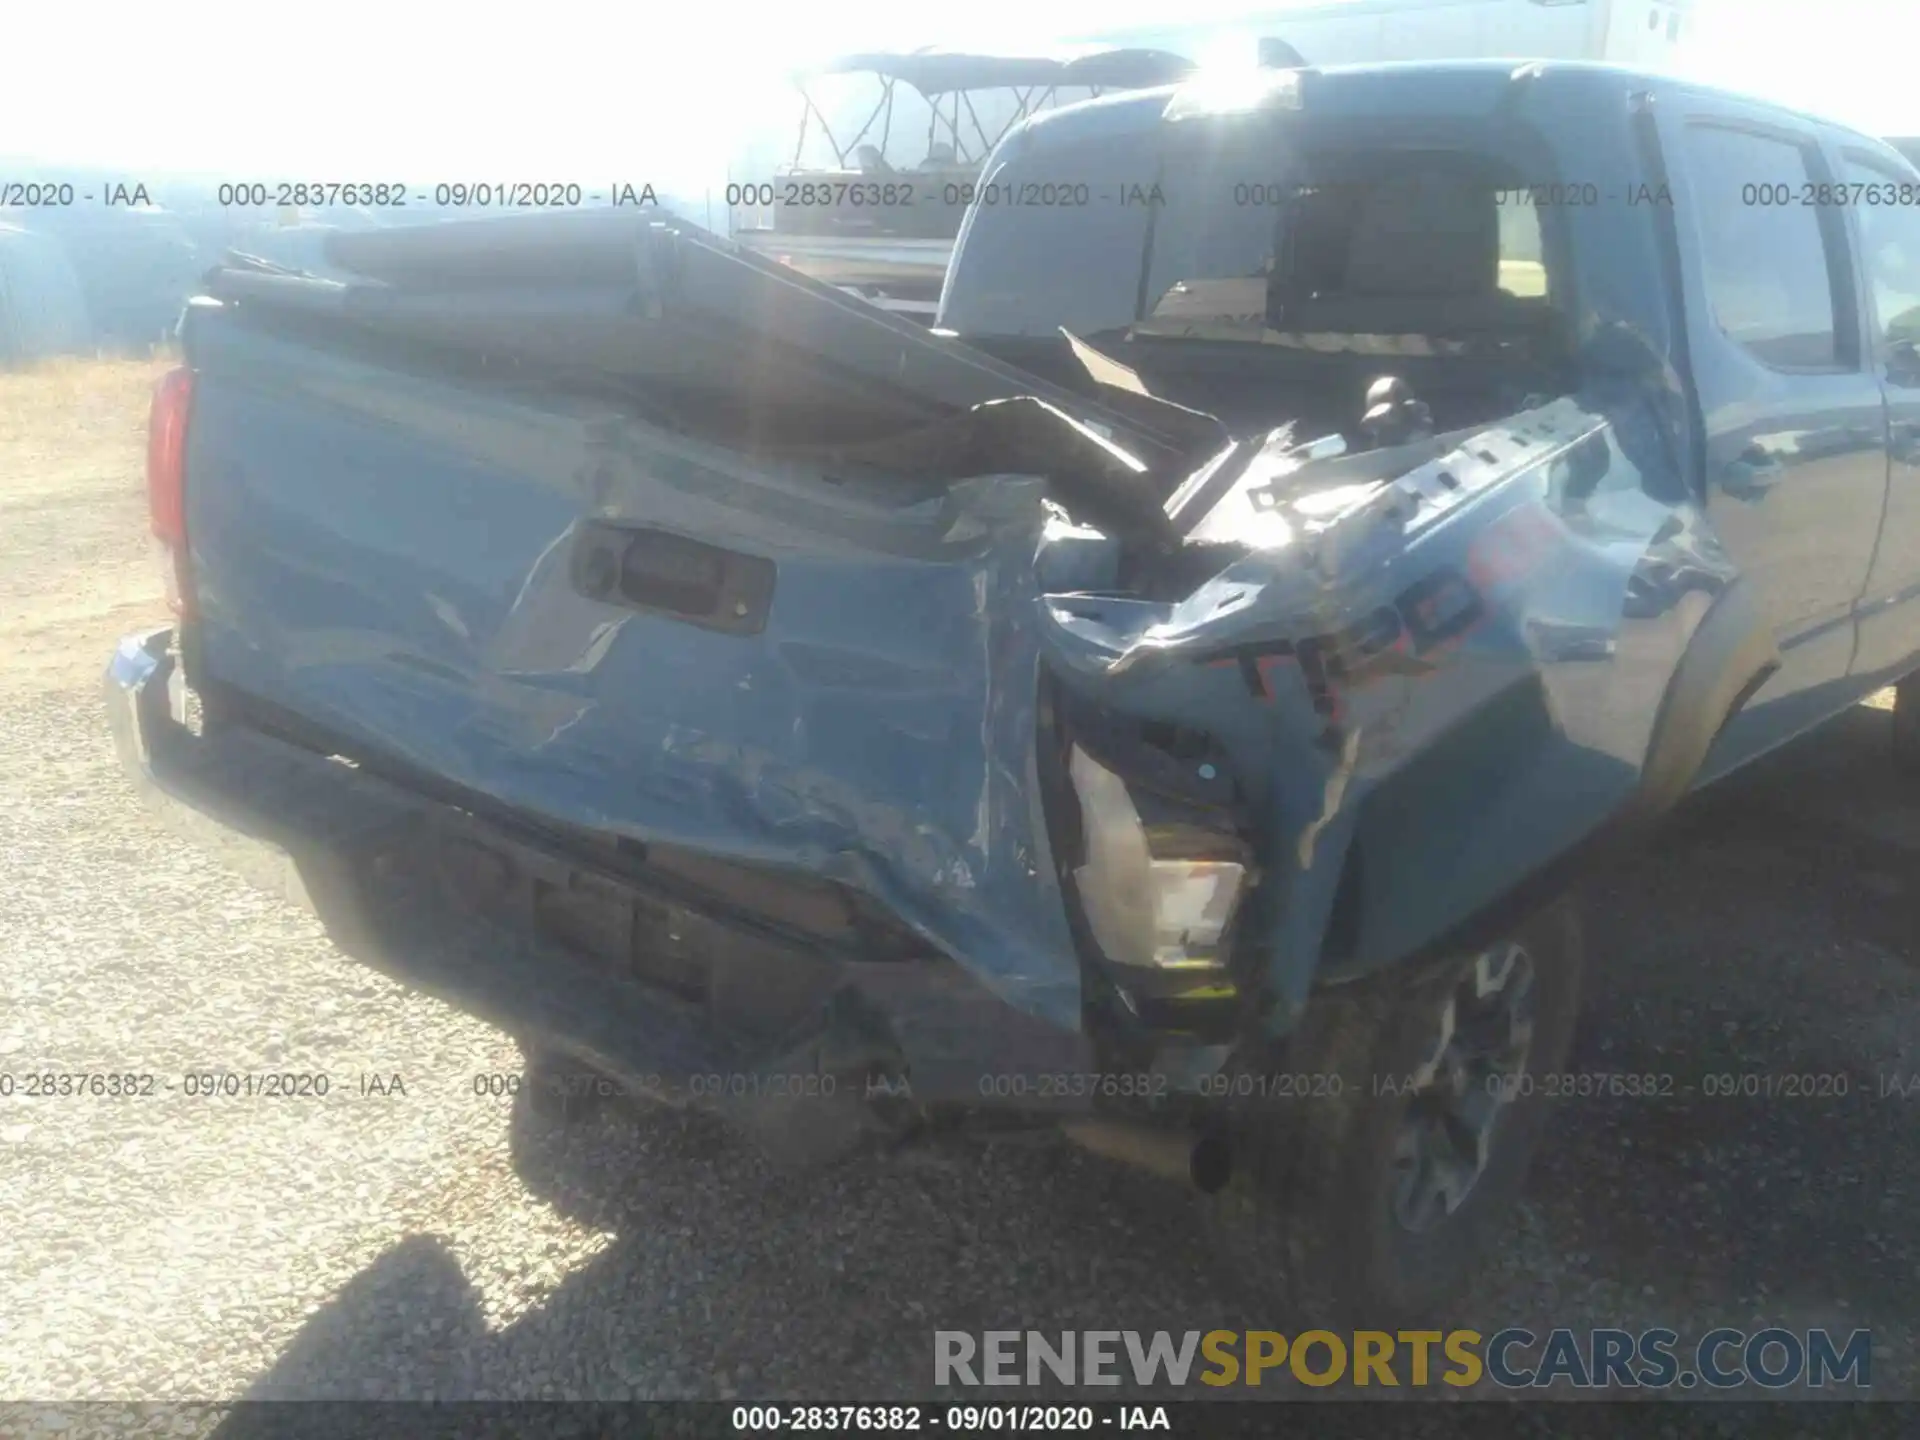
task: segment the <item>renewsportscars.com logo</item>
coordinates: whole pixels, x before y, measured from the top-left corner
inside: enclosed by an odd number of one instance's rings
[[[1772,1390],[1793,1386],[1870,1388],[1871,1331],[1855,1329],[1842,1340],[1826,1329],[1796,1331],[1775,1327],[1752,1332],[1724,1328],[1708,1331],[1688,1347],[1674,1330],[1554,1329],[1543,1335],[1512,1327],[1486,1335],[1474,1330],[1307,1331],[1291,1336],[1276,1331],[1138,1332],[935,1331],[935,1384],[977,1386],[1117,1386],[1121,1384],[1224,1387],[1296,1384],[1310,1386],[1471,1387],[1485,1379],[1502,1388],[1734,1388],[1748,1383]]]

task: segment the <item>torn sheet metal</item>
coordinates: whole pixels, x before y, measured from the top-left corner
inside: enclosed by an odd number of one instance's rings
[[[1415,447],[1302,465],[1284,440],[1256,459],[1193,533],[1220,547],[1239,537],[1249,546],[1189,595],[1166,605],[1059,594],[1048,598],[1047,661],[1078,688],[1129,714],[1208,730],[1227,747],[1241,776],[1267,798],[1263,935],[1275,1027],[1290,1024],[1316,975],[1368,969],[1418,951],[1601,826],[1635,791],[1665,689],[1703,613],[1734,574],[1696,514],[1650,499],[1611,422],[1565,399],[1493,426]],[[1356,909],[1343,953],[1325,954],[1337,888],[1357,855]]]
[[[308,356],[281,369],[256,339],[246,368],[218,356],[204,367],[189,461],[206,673],[393,758],[553,822],[820,875],[866,892],[1017,1006],[1071,1029],[1080,1025],[1080,976],[1049,851],[1034,772],[1040,623],[1034,565],[1048,511],[1038,479],[966,480],[923,499],[857,481],[831,487],[806,468],[750,462],[587,404],[568,412],[467,394],[441,382],[388,376],[364,405],[327,382]],[[580,593],[570,555],[583,528],[625,525],[683,535],[776,564],[775,599],[759,633],[721,635],[627,603]]]
[[[1274,435],[1232,441],[1153,518],[1134,455],[1061,406],[1011,397],[837,459],[755,459],[647,424],[611,403],[501,393],[348,360],[227,325],[203,332],[188,489],[206,673],[358,743],[536,817],[826,878],[866,893],[1013,1004],[1064,1027],[1081,1025],[1081,974],[1040,801],[1038,697],[1043,670],[1109,712],[1189,726],[1217,738],[1260,810],[1263,882],[1249,903],[1274,1027],[1288,1026],[1316,975],[1356,972],[1412,953],[1599,825],[1633,791],[1667,682],[1705,605],[1732,574],[1697,513],[1652,498],[1613,421],[1565,399],[1480,430],[1346,456]],[[674,536],[720,553],[719,569],[666,541],[600,569],[580,549],[626,532]],[[1119,591],[1144,536],[1155,562],[1202,579]],[[1352,923],[1329,940],[1343,879],[1360,858]],[[729,589],[726,556],[773,565]]]

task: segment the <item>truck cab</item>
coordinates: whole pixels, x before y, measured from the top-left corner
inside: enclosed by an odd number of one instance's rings
[[[1567,1062],[1584,966],[1576,882],[1690,791],[1895,680],[1911,759],[1920,661],[1920,177],[1892,147],[1812,117],[1642,72],[1576,62],[1463,62],[1294,69],[1104,98],[1026,121],[993,150],[967,209],[931,331],[707,234],[608,211],[331,237],[328,277],[241,261],[211,273],[153,409],[148,490],[177,597],[177,623],[124,641],[106,681],[123,763],[156,801],[275,835],[343,929],[425,946],[436,982],[480,985],[550,1074],[614,1074],[719,1104],[759,1139],[834,1153],[982,1111],[1052,1124],[1190,1179],[1236,1276],[1355,1325],[1424,1321],[1496,1239],[1552,1105],[1529,1081]]]
[[[1794,734],[1838,692],[1858,697],[1908,665],[1916,647],[1914,596],[1920,593],[1920,476],[1914,471],[1915,291],[1920,285],[1920,176],[1895,147],[1839,126],[1725,92],[1600,65],[1480,61],[1281,72],[1208,101],[1199,87],[1084,107],[1010,135],[983,172],[982,187],[1014,194],[1066,172],[1090,177],[1089,203],[1045,209],[979,206],[968,216],[936,323],[969,343],[1045,373],[1061,373],[1061,327],[1090,340],[1170,401],[1205,406],[1249,427],[1286,420],[1359,439],[1370,384],[1388,374],[1408,383],[1442,429],[1491,421],[1543,396],[1600,389],[1649,419],[1669,455],[1671,499],[1697,502],[1729,559],[1752,583],[1779,648],[1779,664],[1729,722],[1700,778],[1715,776]]]

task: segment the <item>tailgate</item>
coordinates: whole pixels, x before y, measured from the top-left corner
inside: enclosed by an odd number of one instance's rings
[[[612,249],[587,243],[554,271],[551,237],[503,247],[459,225],[421,234],[356,236],[343,257],[373,276],[364,287],[241,272],[219,275],[186,329],[197,384],[187,454],[188,521],[199,610],[197,679],[298,717],[350,754],[380,757],[558,824],[811,873],[860,890],[1029,1012],[1075,1023],[1079,982],[1035,782],[1038,587],[1033,564],[1046,513],[1040,480],[954,478],[997,463],[970,409],[1039,384],[756,262],[687,276],[688,253],[675,256],[678,290],[636,281],[631,229],[623,272]],[[1015,459],[1059,442],[1095,452],[1088,497],[1154,517],[1159,503],[1088,434],[1046,407],[1015,401],[1001,452]],[[876,466],[858,444],[905,435],[919,468]],[[760,439],[802,426],[805,445],[725,444],[711,432],[731,419]],[[714,356],[758,333],[758,358],[713,384]],[[774,282],[789,303],[786,331],[766,319]],[[732,263],[721,247],[698,243],[696,262]],[[756,304],[763,328],[752,332],[736,312]],[[1161,441],[1141,430],[1127,436],[1149,454]]]

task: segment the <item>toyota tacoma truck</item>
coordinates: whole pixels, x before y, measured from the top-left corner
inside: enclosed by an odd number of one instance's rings
[[[1092,1149],[1184,1176],[1237,1273],[1291,1304],[1373,1325],[1440,1309],[1507,1221],[1573,1031],[1583,956],[1571,885],[1690,791],[1907,674],[1920,645],[1920,175],[1881,141],[1735,96],[1606,66],[1466,62],[1279,72],[1100,99],[1026,122],[990,156],[928,330],[691,229],[587,212],[333,236],[326,277],[239,257],[208,274],[152,408],[148,487],[176,618],[119,646],[105,685],[127,769],[177,824],[271,865],[345,946],[510,1026],[549,1100],[579,1077],[715,1110],[789,1160],[825,1159],[963,1123],[1059,1125]],[[1905,682],[1897,748],[1915,758],[1915,682]]]

